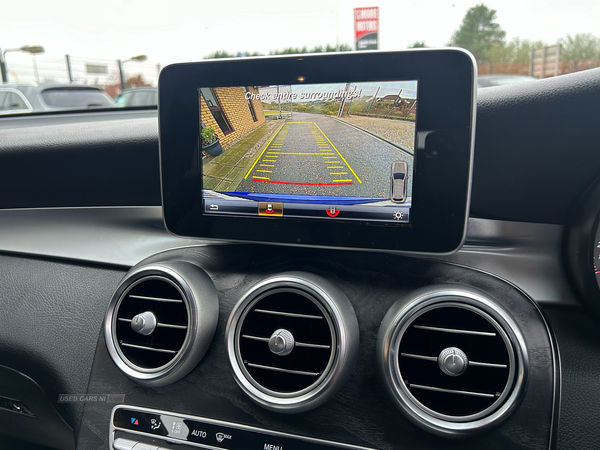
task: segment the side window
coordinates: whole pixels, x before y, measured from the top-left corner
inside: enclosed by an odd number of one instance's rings
[[[30,110],[26,103],[20,95],[15,92],[9,91],[0,92],[0,110],[6,111],[17,110]]]
[[[215,94],[212,88],[201,88],[201,92],[209,109],[211,112],[215,120],[225,135],[233,132],[233,130],[229,123]]]
[[[26,104],[21,96],[14,92],[10,92],[8,95],[8,109],[17,109],[19,110],[28,109],[27,105]]]
[[[157,106],[158,104],[158,92],[156,91],[152,91],[150,94],[150,100],[148,104],[150,105]]]
[[[134,107],[143,106],[147,106],[148,92],[144,91],[137,91],[139,92],[134,92],[133,91],[131,100],[128,106]]]
[[[122,107],[128,106],[127,103],[131,95],[131,92],[125,92],[127,93],[122,94],[116,99],[117,105],[117,106]]]

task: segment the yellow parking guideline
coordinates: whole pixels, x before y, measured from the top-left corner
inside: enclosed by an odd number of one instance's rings
[[[327,140],[332,147],[338,154],[355,177],[358,182],[362,184],[362,182],[348,163],[345,159],[333,144],[330,140],[316,123],[313,122],[314,124],[319,130]],[[346,181],[350,181],[352,180],[348,180]]]
[[[257,163],[271,143],[285,124],[284,122],[279,128],[268,143],[260,154],[256,159],[244,178],[245,179],[247,179],[251,172],[253,170]]]
[[[260,166],[265,167],[274,167],[274,165],[264,164],[260,164]]]
[[[352,180],[348,180],[350,179],[346,180],[333,180],[334,183],[339,182],[337,183],[346,182],[352,182]]]
[[[257,176],[253,176],[253,178],[260,179],[269,180],[271,179],[267,177]]]
[[[349,173],[346,172],[331,172],[330,175],[345,175]]]
[[[342,166],[329,166],[326,168],[331,169],[341,169],[344,167]]]

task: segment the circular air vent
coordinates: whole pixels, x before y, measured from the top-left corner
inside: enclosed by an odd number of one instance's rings
[[[317,276],[300,273],[290,273],[268,279],[252,288],[236,306],[230,317],[227,332],[228,350],[234,376],[239,384],[254,401],[272,410],[298,412],[313,408],[327,400],[344,381],[356,356],[358,345],[358,325],[351,304],[339,289]]]
[[[199,361],[207,350],[215,330],[218,316],[218,303],[216,291],[211,280],[198,266],[185,262],[172,262],[138,268],[125,277],[111,301],[105,323],[105,334],[108,351],[116,364],[126,375],[143,383],[158,386],[176,381],[189,372]]]
[[[508,314],[480,292],[461,287],[460,290],[452,287],[445,291],[420,292],[408,299],[398,301],[389,311],[383,321],[378,338],[378,357],[387,387],[397,401],[402,412],[419,425],[440,434],[454,434],[459,435],[482,430],[503,420],[514,408],[523,391],[526,372],[526,350],[518,329]]]

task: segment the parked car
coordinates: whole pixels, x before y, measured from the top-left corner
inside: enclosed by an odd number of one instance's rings
[[[537,81],[538,79],[530,76],[503,74],[499,74],[497,75],[482,75],[478,77],[477,86],[479,88],[507,85],[533,81]]]
[[[23,113],[32,112],[32,106],[22,92],[14,88],[0,88],[0,115],[5,114]]]
[[[407,185],[406,180],[406,176],[408,169],[407,163],[403,161],[397,161],[392,164],[391,177],[391,191],[392,195],[391,200],[396,203],[403,203],[406,199],[406,189]]]
[[[125,90],[115,97],[115,100],[118,107],[158,106],[158,89],[150,87],[139,87]]]
[[[115,101],[100,88],[91,86],[75,84],[45,84],[25,83],[0,84],[0,114],[12,114],[22,112],[33,112],[101,108],[111,108],[116,106]]]

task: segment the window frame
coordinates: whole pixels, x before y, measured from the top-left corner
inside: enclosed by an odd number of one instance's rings
[[[209,87],[205,88],[200,88],[200,92],[208,108],[224,136],[231,134],[235,131],[223,108],[222,107],[219,99],[217,94],[214,89],[215,88]],[[205,89],[209,89],[217,104],[216,106],[210,106],[203,92]],[[215,115],[215,112],[221,114],[223,118],[225,123],[229,128],[226,132],[219,122],[219,121]]]
[[[257,122],[258,120],[253,104],[251,99],[246,99],[250,112],[253,122]],[[247,86],[243,86],[244,94],[245,94],[248,92],[250,92]]]
[[[8,111],[9,113],[16,112],[33,112],[33,108],[28,100],[22,92],[15,88],[3,87],[0,86],[0,92],[6,92],[7,96],[5,97],[2,105],[0,105],[0,111]],[[27,108],[15,109],[3,109],[6,102],[10,93],[16,94],[23,102]]]

